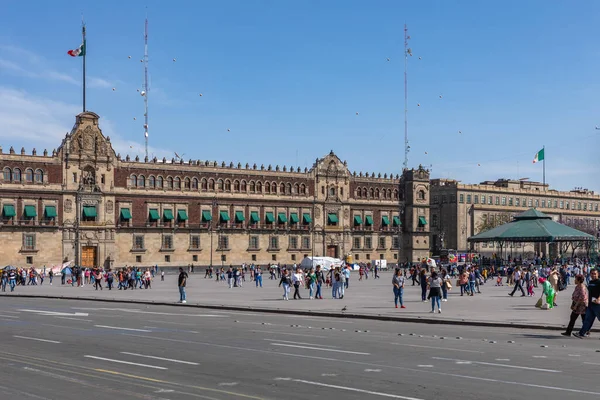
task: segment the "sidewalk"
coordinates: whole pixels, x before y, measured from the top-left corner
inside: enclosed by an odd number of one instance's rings
[[[521,297],[519,292],[513,297],[508,296],[511,286],[495,287],[493,280],[481,287],[482,293],[473,297],[462,296],[455,286],[450,293],[448,302],[442,302],[442,314],[430,314],[431,304],[421,302],[419,287],[408,282],[404,294],[406,309],[394,309],[391,279],[392,273],[383,273],[378,281],[372,278],[358,282],[358,274],[351,276],[350,286],[342,300],[331,298],[331,289],[323,289],[323,300],[308,300],[308,290],[301,289],[302,300],[282,301],[282,289],[278,288],[278,280],[263,279],[263,288],[256,288],[254,282],[245,282],[243,287],[229,289],[226,283],[205,279],[203,273],[190,274],[187,289],[188,306],[219,307],[252,311],[278,312],[373,319],[503,327],[560,329],[568,323],[573,285],[559,294],[557,301],[559,306],[551,310],[540,310],[533,307],[541,293],[541,287],[537,289],[535,298]],[[110,290],[95,291],[91,284],[79,288],[60,284],[60,279],[56,279],[51,287],[47,278],[42,286],[16,287],[14,293],[6,292],[1,295],[53,298],[69,298],[129,302],[141,302],[161,304],[175,304],[179,298],[176,275],[167,275],[163,283],[158,276],[153,282],[153,288],[148,290]],[[341,311],[345,306],[347,311]]]

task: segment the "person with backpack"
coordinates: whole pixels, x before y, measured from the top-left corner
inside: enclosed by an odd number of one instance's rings
[[[284,269],[279,283],[279,287],[283,286],[284,291],[283,296],[283,300],[289,300],[289,295],[291,283],[291,279],[288,273],[287,269]]]
[[[325,277],[321,269],[321,265],[317,265],[315,273],[316,277],[316,288],[315,299],[323,299],[321,290],[322,286],[325,282]]]

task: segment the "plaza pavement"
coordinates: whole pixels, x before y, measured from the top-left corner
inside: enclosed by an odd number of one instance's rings
[[[258,289],[253,282],[247,281],[242,287],[229,289],[226,283],[204,278],[204,271],[189,274],[186,306],[202,306],[289,313],[305,313],[353,317],[360,317],[406,321],[454,324],[485,325],[502,327],[560,329],[567,324],[570,313],[570,298],[574,285],[559,294],[557,299],[558,307],[552,310],[535,309],[534,305],[541,294],[541,287],[536,290],[536,297],[521,297],[519,292],[513,297],[508,297],[509,286],[496,287],[491,280],[481,288],[482,294],[460,297],[460,289],[454,287],[449,295],[449,302],[442,302],[442,314],[430,314],[431,305],[420,301],[420,288],[408,281],[405,288],[404,297],[406,309],[394,309],[391,280],[392,272],[382,272],[381,278],[358,281],[358,274],[353,274],[344,299],[332,299],[331,289],[324,289],[323,300],[308,300],[308,290],[301,288],[302,300],[282,301],[282,289],[278,287],[279,280],[271,280],[264,276],[263,287]],[[147,302],[159,304],[175,304],[179,298],[176,274],[167,274],[163,283],[158,276],[154,279],[151,289],[96,291],[90,284],[80,288],[60,284],[60,279],[54,279],[53,285],[46,279],[43,286],[17,286],[14,293],[1,293],[6,296],[32,296],[130,302]]]

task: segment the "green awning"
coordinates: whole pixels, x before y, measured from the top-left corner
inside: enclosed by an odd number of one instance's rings
[[[120,211],[120,215],[121,219],[126,220],[130,220],[131,218],[131,213],[129,208],[122,208]]]
[[[365,225],[370,226],[374,225],[373,224],[373,219],[371,215],[367,215],[365,218]]]
[[[266,212],[265,215],[265,219],[267,223],[271,224],[275,221],[273,212]]]
[[[290,213],[290,222],[294,224],[297,224],[299,222],[299,218],[297,213]]]
[[[236,211],[235,214],[235,221],[239,223],[245,221],[244,211]]]
[[[393,226],[396,227],[401,225],[401,224],[399,216],[394,216],[393,219]]]
[[[149,219],[152,221],[156,221],[160,219],[160,217],[159,213],[157,209],[150,209],[149,212]]]
[[[310,224],[312,221],[311,217],[309,213],[304,213],[303,216],[303,222],[306,224]]]
[[[427,225],[427,222],[425,217],[423,216],[419,216],[419,220],[418,224],[419,226],[423,226]]]
[[[169,221],[174,219],[173,213],[171,209],[165,209],[163,212],[163,217],[164,219]]]
[[[204,222],[208,222],[212,220],[212,216],[211,211],[207,210],[203,210],[202,213],[202,221]]]
[[[278,213],[278,223],[282,224],[287,222],[287,217],[285,213]]]
[[[230,218],[228,212],[229,211],[220,211],[220,221],[222,222],[226,222],[230,220]]]
[[[354,218],[354,225],[362,225],[363,222],[361,216],[357,215],[355,215]]]
[[[27,218],[33,218],[37,216],[36,207],[33,205],[25,205],[24,210],[24,217]]]
[[[45,206],[44,214],[46,218],[56,218],[57,216],[56,206]]]
[[[328,216],[328,223],[338,223],[338,218],[337,214],[333,213],[329,213]]]
[[[96,218],[97,214],[96,206],[83,206],[83,216],[89,218]]]
[[[254,223],[258,223],[260,221],[259,214],[258,212],[254,211],[252,211],[250,217],[250,222],[254,224]]]
[[[180,221],[184,221],[188,220],[188,216],[186,210],[178,210],[177,212],[178,216],[178,220]]]
[[[16,213],[14,205],[10,205],[6,204],[3,207],[3,213],[4,217],[9,218],[15,217],[16,215]]]
[[[382,216],[382,225],[385,226],[389,226],[389,220],[388,216]]]

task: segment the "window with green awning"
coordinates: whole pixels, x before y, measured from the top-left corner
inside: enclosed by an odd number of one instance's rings
[[[56,206],[45,206],[44,213],[45,218],[55,218],[57,217],[57,213]]]
[[[160,219],[160,215],[158,211],[158,209],[149,209],[149,220],[154,221],[156,221]]]
[[[241,223],[241,222],[245,221],[244,211],[236,211],[235,214],[235,220],[237,223]]]
[[[220,222],[226,222],[230,220],[230,218],[228,212],[229,211],[220,211]]]
[[[16,216],[16,213],[14,205],[5,204],[3,207],[3,216],[7,218],[11,218]]]
[[[173,211],[170,209],[165,209],[163,212],[163,216],[164,220],[170,221],[174,219]]]
[[[87,218],[96,218],[97,214],[96,206],[83,206],[83,216]]]
[[[333,213],[329,213],[328,216],[328,223],[333,224],[337,224],[339,222],[337,214]]]
[[[33,205],[25,205],[24,210],[24,217],[27,218],[34,218],[37,216],[36,207]]]
[[[129,208],[122,208],[120,211],[120,218],[123,220],[129,220],[133,217],[131,217],[131,213]]]
[[[212,220],[212,216],[211,211],[207,210],[203,210],[202,213],[202,221],[204,222],[208,222]]]
[[[290,222],[293,224],[297,224],[299,222],[299,218],[297,213],[290,213]]]
[[[275,220],[273,212],[266,212],[265,215],[265,219],[267,223],[272,224],[273,224]]]
[[[365,225],[370,226],[374,225],[373,224],[373,219],[371,215],[367,215],[365,218]]]
[[[418,224],[419,226],[423,226],[427,225],[427,222],[425,217],[423,216],[419,216],[419,220]]]
[[[401,225],[400,218],[398,216],[394,216],[393,219],[393,226],[396,227],[400,226]]]
[[[382,225],[385,226],[389,226],[390,221],[389,220],[388,216],[384,216],[386,215],[382,216]]]
[[[287,217],[285,213],[278,213],[278,223],[282,224],[287,222]]]
[[[363,221],[362,220],[361,216],[357,215],[355,215],[354,218],[354,225],[361,225]]]
[[[259,214],[258,212],[254,211],[252,211],[250,215],[250,222],[254,224],[259,222],[260,221]]]
[[[303,222],[306,224],[310,224],[312,221],[311,217],[309,213],[304,213],[303,216]]]
[[[184,221],[188,220],[188,216],[186,210],[185,210],[182,209],[177,211],[178,219],[180,221]]]

